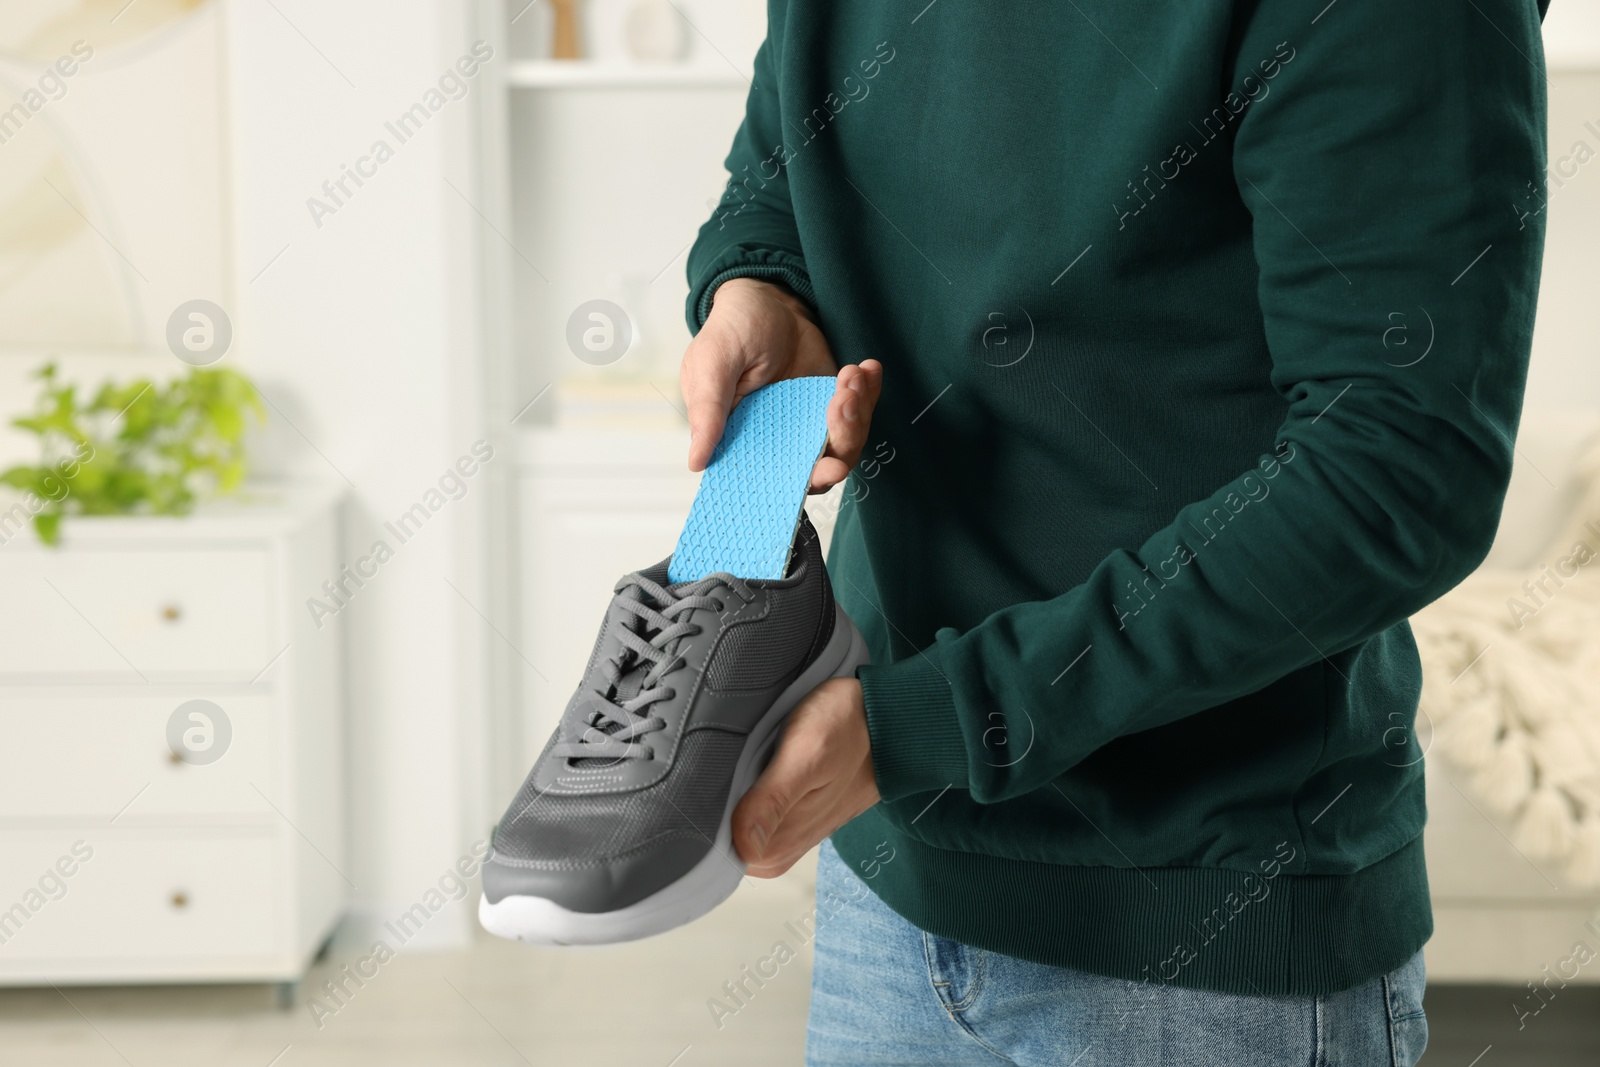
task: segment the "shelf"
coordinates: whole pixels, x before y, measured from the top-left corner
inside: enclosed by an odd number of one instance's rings
[[[524,60],[510,64],[508,82],[514,88],[565,88],[748,87],[748,81],[742,74],[725,64],[655,64],[615,62]]]

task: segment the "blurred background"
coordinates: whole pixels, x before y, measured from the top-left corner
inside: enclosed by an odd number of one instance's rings
[[[554,725],[585,658],[615,577],[669,553],[693,493],[675,364],[686,345],[684,256],[727,180],[720,163],[739,121],[766,15],[760,0],[34,0],[0,4],[0,962],[0,1062],[23,1064],[685,1064],[801,1063],[810,956],[794,927],[815,908],[811,860],[776,882],[748,882],[712,917],[649,943],[561,953],[496,942],[476,930],[476,872],[491,826]],[[1547,24],[1551,170],[1506,211],[1550,216],[1544,279],[1516,475],[1494,555],[1466,585],[1413,620],[1429,678],[1418,723],[1393,737],[1396,754],[1427,750],[1436,934],[1428,949],[1432,1065],[1600,1063],[1600,561],[1600,251],[1600,0],[1555,0]],[[1373,332],[1396,362],[1420,357],[1432,337],[1425,314],[1400,309]],[[781,941],[799,955],[759,985],[741,975]],[[808,505],[827,527],[837,495]]]

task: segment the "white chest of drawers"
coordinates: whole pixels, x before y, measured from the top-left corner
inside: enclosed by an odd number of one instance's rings
[[[330,602],[321,585],[339,580],[337,490],[310,486],[254,486],[241,497],[182,518],[81,518],[64,522],[61,547],[47,548],[0,517],[0,857],[0,984],[298,980],[336,922],[347,891],[342,793],[341,619],[324,615],[319,628],[305,604],[309,596]],[[204,701],[200,720],[175,711],[190,701]]]

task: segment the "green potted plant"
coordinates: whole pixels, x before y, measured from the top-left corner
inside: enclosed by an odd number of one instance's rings
[[[195,367],[185,375],[159,384],[142,378],[123,384],[104,382],[87,400],[80,398],[76,384],[60,382],[54,361],[34,373],[43,386],[33,413],[11,419],[11,424],[38,437],[41,453],[39,463],[14,466],[0,473],[0,482],[23,492],[23,500],[0,516],[0,530],[10,537],[11,516],[24,507],[43,543],[58,544],[63,515],[187,514],[199,496],[227,494],[237,488],[246,473],[243,439],[251,416],[262,422],[266,414],[254,385],[237,370]]]

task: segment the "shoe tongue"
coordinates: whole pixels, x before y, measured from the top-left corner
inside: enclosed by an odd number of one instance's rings
[[[649,661],[641,661],[633,664],[619,679],[615,687],[614,699],[616,703],[623,704],[637,696],[642,691],[644,679],[652,665]]]

